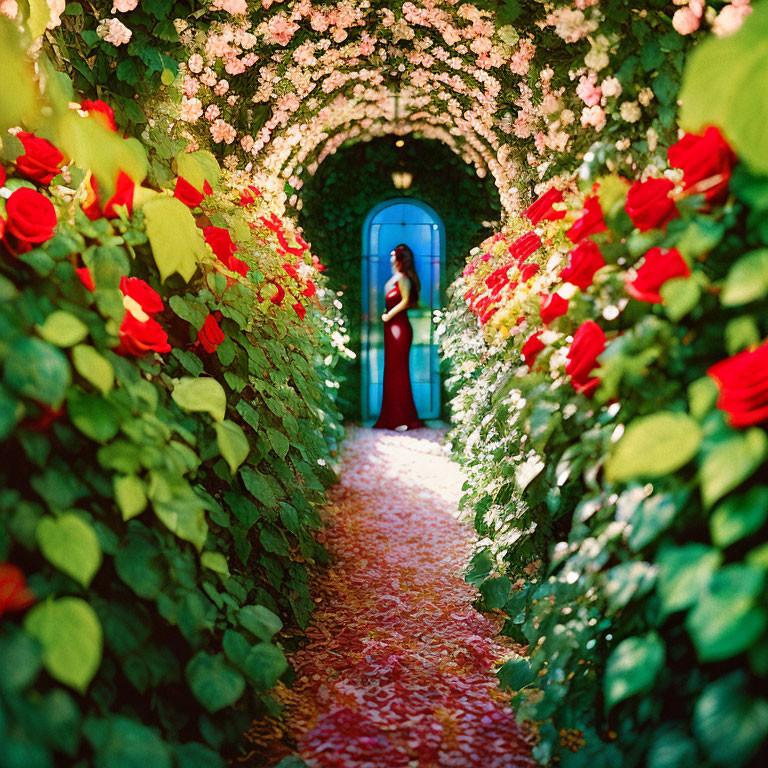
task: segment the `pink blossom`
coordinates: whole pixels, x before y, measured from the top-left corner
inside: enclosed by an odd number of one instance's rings
[[[196,98],[183,98],[179,116],[181,120],[193,124],[197,122],[203,113],[203,109],[201,101]]]
[[[219,107],[215,104],[210,104],[205,111],[205,116],[206,120],[211,121],[215,120],[220,115],[220,111]]]
[[[0,0],[0,14],[4,15],[11,20],[15,19],[18,13],[18,5],[17,0]]]
[[[606,116],[604,110],[598,105],[590,107],[586,107],[582,110],[581,121],[582,127],[593,127],[598,131],[602,130],[606,123]]]
[[[199,81],[195,78],[188,75],[183,79],[182,90],[183,94],[188,97],[193,97],[198,91],[200,87]]]
[[[750,4],[750,0],[734,0],[731,4],[723,8],[713,23],[712,28],[714,33],[720,37],[726,37],[731,35],[738,31],[746,17],[752,13],[753,9]]]
[[[118,12],[125,13],[132,11],[138,6],[138,0],[113,0],[112,13]]]
[[[270,18],[267,27],[269,33],[276,43],[282,46],[286,46],[290,41],[295,33],[299,29],[299,25],[294,22],[284,13],[280,12]]]
[[[213,90],[215,94],[221,96],[227,93],[229,89],[229,82],[225,79],[220,79],[216,85]]]
[[[214,8],[226,11],[232,15],[244,15],[247,11],[247,4],[246,0],[213,0],[212,4]]]
[[[132,35],[132,31],[116,18],[110,18],[100,22],[96,30],[98,36],[102,39],[117,47],[130,42]]]
[[[216,119],[210,127],[210,132],[215,143],[220,143],[223,141],[228,145],[233,143],[236,137],[236,132],[233,126],[221,119]]]
[[[602,92],[599,86],[596,86],[597,75],[593,71],[587,76],[582,76],[576,89],[577,96],[589,107],[593,107],[599,104],[602,96]]]
[[[199,78],[201,83],[209,87],[213,87],[217,81],[216,73],[210,68],[206,67],[203,73]]]
[[[188,62],[187,61],[189,70],[193,73],[198,74],[202,71],[204,64],[203,58],[200,54],[196,53],[189,57]]]

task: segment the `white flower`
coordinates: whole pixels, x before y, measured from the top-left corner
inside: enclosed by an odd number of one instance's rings
[[[623,120],[629,123],[636,123],[640,118],[642,113],[641,112],[640,105],[635,101],[628,101],[621,104],[620,113]]]

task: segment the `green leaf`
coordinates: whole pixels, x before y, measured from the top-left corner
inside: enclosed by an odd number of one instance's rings
[[[283,624],[280,618],[267,608],[261,605],[252,605],[243,607],[237,615],[241,625],[250,631],[260,639],[264,641],[268,641],[283,628]]]
[[[706,686],[695,705],[693,719],[693,730],[709,762],[716,766],[728,768],[739,768],[748,764],[768,735],[768,702],[763,698],[757,698],[749,693],[744,673],[738,670]]]
[[[266,690],[274,686],[280,677],[288,668],[288,664],[282,651],[271,643],[263,642],[254,646],[246,658],[244,668],[249,678],[262,690]]]
[[[218,162],[213,154],[206,150],[200,150],[190,153],[183,151],[176,155],[177,174],[181,176],[199,191],[203,191],[204,181],[208,181],[212,188],[218,188],[221,174],[221,169]]]
[[[713,542],[719,547],[724,548],[758,531],[768,519],[768,487],[760,485],[753,487],[743,494],[732,496],[717,506],[710,519],[710,530]]]
[[[27,22],[27,27],[31,37],[36,38],[43,34],[50,19],[50,9],[46,0],[28,0],[29,4],[29,16]]]
[[[120,424],[118,411],[100,395],[90,394],[75,390],[70,393],[67,400],[67,409],[69,417],[74,425],[85,435],[96,442],[105,443],[115,437],[119,429]]]
[[[142,527],[137,523],[130,523],[128,530],[128,534],[123,539],[115,557],[115,568],[120,579],[132,589],[140,597],[150,600],[155,600],[160,594],[165,583],[165,571],[162,557],[153,535],[147,529]]]
[[[160,521],[178,537],[193,544],[199,552],[203,550],[208,534],[208,525],[205,515],[205,506],[203,501],[182,477],[167,476],[164,472],[152,471],[148,495],[152,503],[154,511]]]
[[[204,239],[188,207],[178,199],[164,195],[157,195],[143,205],[146,231],[162,281],[177,272],[187,283],[197,270],[198,263],[205,258],[207,253]]]
[[[245,680],[241,674],[230,665],[222,654],[210,655],[204,652],[200,652],[191,659],[186,668],[186,679],[194,695],[207,711],[213,713],[235,704],[245,690]]]
[[[606,477],[613,482],[624,482],[637,478],[653,478],[665,476],[688,463],[697,453],[701,439],[701,430],[696,421],[686,414],[662,411],[651,415],[638,418],[631,422],[613,449],[606,464]]]
[[[77,515],[72,513],[66,513],[57,518],[50,516],[43,517],[39,522],[36,531],[36,537],[42,553],[51,564],[74,579],[87,588],[100,567],[102,560],[102,551],[97,535],[91,526]]]
[[[674,278],[669,280],[661,286],[660,295],[663,300],[666,313],[673,321],[677,322],[694,309],[699,304],[701,297],[701,288],[695,280],[690,278]]]
[[[663,609],[667,613],[684,609],[694,604],[699,598],[713,574],[722,562],[722,553],[715,549],[699,543],[691,543],[679,547],[663,550],[657,558],[659,569],[658,587]]]
[[[201,554],[200,559],[201,565],[215,572],[223,575],[229,577],[230,573],[229,566],[226,557],[220,552],[210,551],[206,551]]]
[[[0,50],[4,52],[0,59],[0,82],[3,86],[0,90],[0,131],[4,131],[11,127],[28,122],[34,123],[34,119],[38,111],[39,90],[34,79],[34,74],[26,54],[28,43],[21,45],[20,32],[13,22],[3,17],[0,21]]]
[[[495,22],[497,27],[502,27],[513,24],[518,18],[521,12],[521,5],[519,0],[505,0],[495,13]]]
[[[97,720],[93,716],[87,721],[84,729],[87,737],[93,745],[96,756],[94,764],[98,768],[172,768],[172,759],[170,749],[154,729],[146,726],[136,720],[120,716],[113,716],[108,719]]]
[[[506,662],[499,668],[497,674],[501,686],[516,692],[529,685],[534,682],[535,677],[531,667],[531,662],[526,658],[520,657]]]
[[[652,632],[645,636],[626,638],[613,651],[607,661],[604,680],[604,690],[606,709],[610,710],[617,703],[636,694],[646,692],[651,689],[659,672],[663,668],[665,657],[665,646],[658,634]]]
[[[217,438],[217,444],[220,452],[228,464],[233,475],[249,454],[250,448],[246,437],[241,427],[228,419],[214,424]]]
[[[768,120],[768,101],[754,97],[768,90],[768,8],[759,3],[737,33],[725,38],[709,37],[693,49],[687,61],[680,97],[681,102],[680,123],[684,130],[698,132],[710,125],[718,125],[738,156],[746,161],[755,172],[768,174],[768,134],[762,129]]]
[[[734,564],[725,567],[714,573],[707,588],[687,618],[686,625],[691,635],[700,660],[706,662],[721,661],[732,657],[749,649],[763,634],[768,624],[768,615],[764,609],[754,604],[764,589],[765,574],[762,570],[739,564]]]
[[[24,625],[27,632],[38,640],[43,648],[43,664],[49,673],[56,680],[84,694],[102,662],[102,628],[97,616],[89,604],[80,598],[64,597],[59,599],[51,599],[32,608],[25,618]]]
[[[190,377],[184,377],[175,382],[171,398],[184,410],[194,412],[198,411],[207,412],[218,422],[223,421],[226,413],[226,392],[216,379],[209,377],[194,378]]]
[[[722,304],[728,307],[739,306],[762,298],[768,294],[768,249],[760,249],[749,253],[739,258],[730,268],[726,278],[720,298]]]
[[[14,392],[50,406],[55,409],[62,405],[66,391],[71,381],[71,369],[66,356],[57,348],[39,339],[31,337],[20,337],[11,342],[5,358],[3,380],[5,385]]]
[[[753,428],[741,433],[737,433],[717,444],[706,454],[700,470],[702,496],[705,507],[709,508],[722,497],[737,487],[760,467],[768,451],[768,438],[761,428]]]
[[[713,380],[708,376],[704,376],[690,383],[688,390],[689,409],[691,414],[698,419],[703,418],[715,405],[718,394],[717,386]]]
[[[287,437],[281,432],[272,428],[267,428],[266,434],[270,444],[275,452],[281,459],[285,458],[290,447],[290,443]]]
[[[37,326],[40,336],[46,341],[59,347],[70,347],[82,341],[88,334],[88,328],[77,316],[62,310],[56,310],[47,316],[43,324]]]
[[[277,506],[277,500],[274,494],[263,475],[249,467],[245,467],[240,470],[240,474],[248,491],[254,495],[258,501],[268,507],[273,508]]]
[[[134,139],[124,139],[119,132],[114,132],[96,120],[84,119],[73,110],[61,110],[57,116],[58,141],[57,146],[65,155],[69,155],[78,166],[90,169],[96,177],[104,195],[108,197],[113,194],[119,173],[123,170],[137,185],[146,177],[148,166],[146,151],[141,143]]]
[[[121,512],[124,521],[130,520],[138,515],[146,508],[147,500],[144,484],[136,475],[127,475],[125,476],[115,476],[113,483],[116,503]]]
[[[480,586],[480,591],[482,595],[486,606],[491,610],[499,610],[504,608],[511,593],[511,583],[508,577],[503,576],[486,579]]]
[[[758,345],[762,338],[759,328],[755,319],[752,315],[741,315],[728,321],[725,327],[725,344],[728,355],[732,356],[750,347]]]
[[[79,344],[72,349],[72,359],[76,371],[103,394],[107,394],[114,387],[114,369],[111,363],[98,352],[93,346]]]

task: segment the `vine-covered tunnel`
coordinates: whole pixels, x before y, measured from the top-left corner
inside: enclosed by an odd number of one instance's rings
[[[768,50],[768,0],[408,0],[90,0],[0,0],[0,768],[170,767],[465,768],[502,766],[748,768],[768,757],[766,552],[768,425],[767,137],[764,74]]]

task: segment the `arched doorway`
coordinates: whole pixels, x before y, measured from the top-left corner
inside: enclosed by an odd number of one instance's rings
[[[398,243],[406,243],[414,253],[417,272],[422,286],[419,307],[409,310],[409,317],[414,330],[414,339],[410,355],[411,382],[419,416],[423,419],[439,418],[440,412],[440,386],[438,348],[434,337],[433,310],[440,308],[441,286],[445,257],[445,229],[439,216],[430,206],[409,198],[395,198],[375,206],[368,215],[363,228],[362,273],[362,413],[364,421],[376,420],[381,407],[384,354],[383,345],[383,326],[380,317],[384,309],[384,284],[391,275],[390,252]]]

